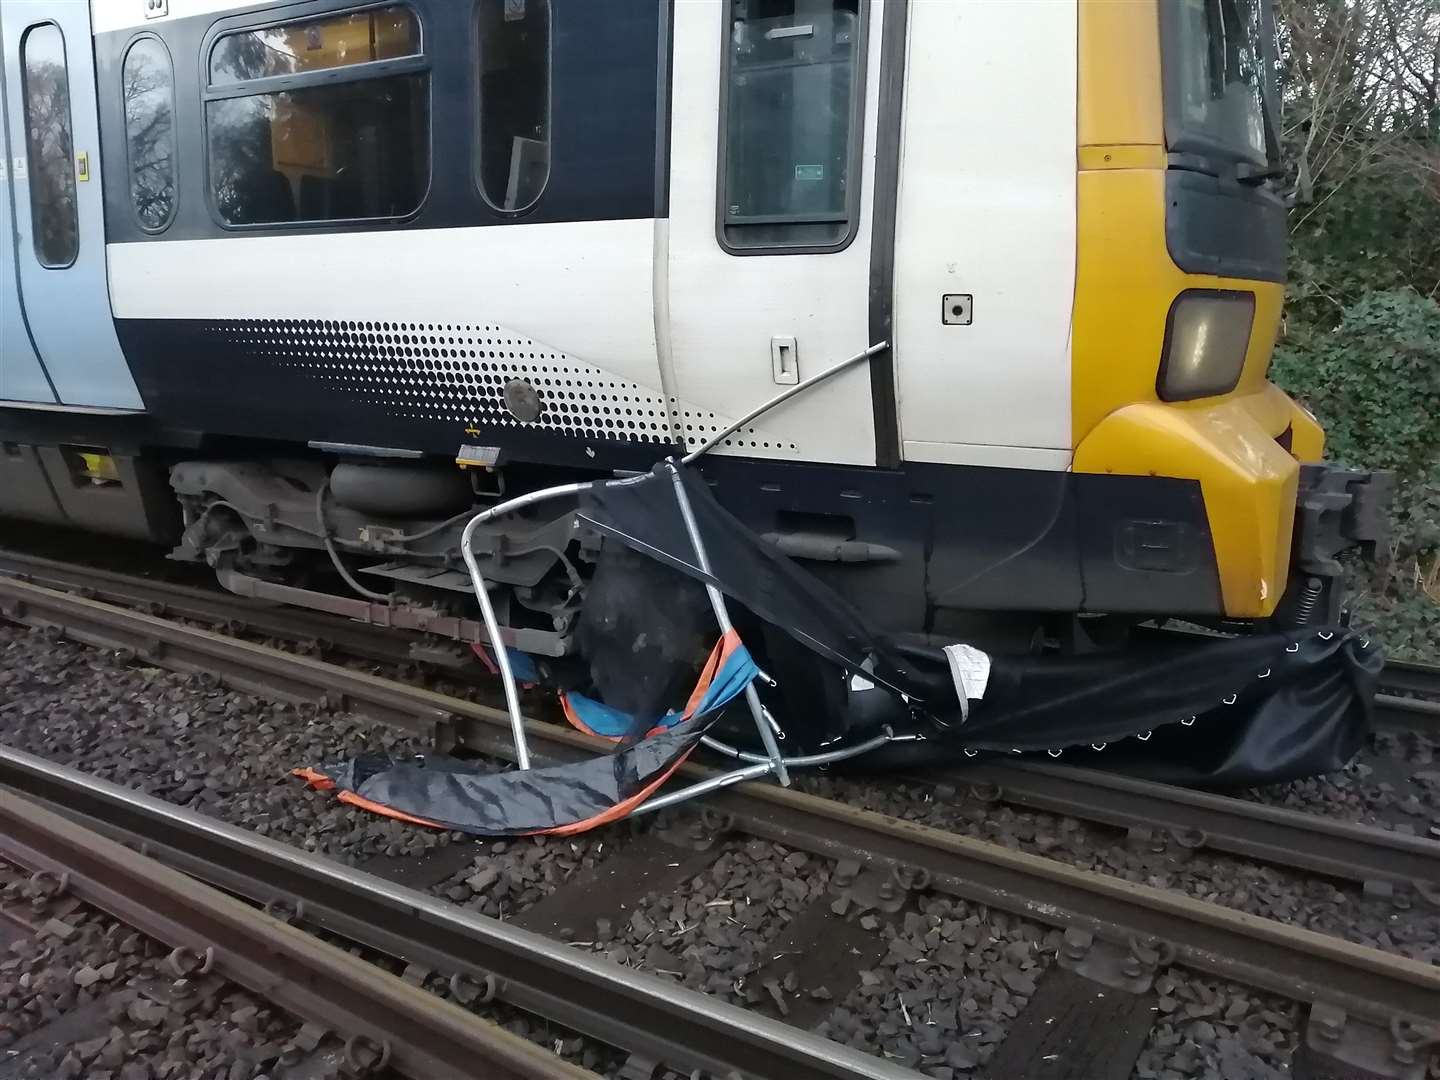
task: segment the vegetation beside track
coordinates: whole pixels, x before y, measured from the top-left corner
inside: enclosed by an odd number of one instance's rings
[[[1392,656],[1440,662],[1440,238],[1440,10],[1432,0],[1279,0],[1284,155],[1298,201],[1290,217],[1292,246],[1286,326],[1272,370],[1275,380],[1306,403],[1327,429],[1329,457],[1355,467],[1395,469],[1394,537],[1387,563],[1372,579],[1355,581],[1357,614],[1376,625]]]

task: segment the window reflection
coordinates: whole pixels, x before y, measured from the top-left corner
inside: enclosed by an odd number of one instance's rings
[[[1172,83],[1179,91],[1178,107],[1183,128],[1211,139],[1228,149],[1264,162],[1267,154],[1262,81],[1265,77],[1262,45],[1263,25],[1260,0],[1175,0],[1171,14],[1177,25],[1180,45],[1173,59]]]
[[[207,106],[211,186],[219,213],[231,225],[405,216],[417,209],[429,181],[427,76],[403,76],[211,101]]]
[[[159,230],[168,224],[174,211],[176,166],[175,149],[173,75],[169,54],[162,43],[154,38],[142,38],[131,46],[124,61],[122,77],[132,204],[142,229]]]
[[[724,140],[723,238],[734,248],[839,244],[849,232],[854,203],[849,174],[859,136],[856,121],[860,27],[858,0],[732,0],[728,39],[726,125]]]
[[[420,35],[417,20],[407,7],[393,6],[229,34],[219,38],[211,53],[209,82],[216,87],[255,79],[304,73],[381,60],[413,56],[420,54]]]
[[[69,91],[64,42],[60,29],[55,24],[45,24],[29,29],[21,41],[24,110],[34,248],[38,261],[48,269],[72,265],[78,253],[78,224]]]
[[[205,104],[210,184],[215,205],[226,222],[236,225],[400,217],[416,212],[429,186],[429,74],[413,72],[415,63],[385,63],[420,56],[419,22],[409,9],[398,4],[226,34],[218,39],[210,55],[211,92],[254,80],[288,77],[284,90],[265,90],[267,83],[243,87],[239,96],[213,98]],[[361,78],[336,83],[324,72],[349,64]]]
[[[548,179],[550,163],[549,129],[550,39],[550,0],[481,0],[478,20],[480,84],[479,169],[482,194],[493,207],[508,211],[525,210],[538,199]]]

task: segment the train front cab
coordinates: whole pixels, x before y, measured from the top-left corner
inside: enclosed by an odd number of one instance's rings
[[[1252,61],[1263,57],[1274,32],[1265,4],[1115,3],[1081,0],[1079,30],[1077,273],[1072,352],[1073,471],[1078,474],[1172,477],[1197,481],[1202,492],[1225,618],[1317,621],[1339,614],[1337,551],[1356,544],[1374,546],[1382,537],[1387,478],[1321,465],[1325,433],[1312,415],[1266,378],[1282,319],[1287,227],[1285,202],[1273,181],[1277,166],[1273,106],[1256,87],[1239,116],[1207,116],[1192,80],[1215,77],[1208,38],[1220,28],[1202,23],[1212,8],[1254,20],[1224,31],[1245,33]],[[1139,543],[1139,557],[1163,563],[1184,543],[1160,531]]]

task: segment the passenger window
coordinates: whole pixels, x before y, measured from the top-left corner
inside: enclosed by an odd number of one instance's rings
[[[210,85],[220,86],[266,78],[326,70],[345,66],[420,55],[419,25],[411,11],[401,5],[347,13],[225,35],[217,41],[210,58]]]
[[[727,32],[724,110],[721,145],[720,240],[727,249],[821,250],[842,247],[853,234],[857,215],[863,76],[863,0],[731,0]]]
[[[225,34],[217,40],[210,54],[206,109],[207,147],[211,195],[221,217],[231,225],[245,225],[407,217],[419,208],[430,182],[429,73],[416,18],[408,7],[389,6]],[[344,81],[336,80],[333,68],[348,67]]]
[[[478,10],[479,88],[479,178],[482,195],[493,208],[506,211],[522,211],[536,203],[548,180],[550,161],[550,0],[481,0]]]
[[[64,40],[58,25],[48,23],[31,27],[21,39],[22,92],[26,130],[27,159],[34,248],[39,263],[46,268],[62,268],[72,265],[78,254],[78,223],[70,104]]]
[[[145,37],[132,44],[125,57],[122,73],[122,84],[132,205],[140,226],[147,231],[160,231],[170,223],[175,207],[176,179],[173,70],[168,50],[157,38]]]

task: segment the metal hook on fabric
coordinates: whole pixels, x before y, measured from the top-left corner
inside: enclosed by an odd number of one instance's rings
[[[786,736],[784,731],[779,723],[775,719],[768,709],[762,703],[761,708],[762,715],[773,731],[778,741],[784,741]],[[775,685],[772,681],[771,685]]]
[[[1238,693],[1234,692],[1222,699],[1222,704],[1227,706],[1235,704],[1238,699]]]
[[[1108,742],[1102,742],[1098,743],[1094,743],[1090,744],[1092,750],[1099,752],[1104,750],[1108,746]]]
[[[1194,714],[1187,719],[1181,719],[1180,724],[1184,727],[1188,727],[1193,726],[1196,721],[1197,717]]]
[[[1298,642],[1293,642],[1288,646],[1286,648],[1286,653],[1291,654],[1298,653],[1300,646]]]
[[[1047,749],[1046,751],[1047,755],[1053,758],[1057,758],[1061,757],[1063,753],[1063,749]]]
[[[1267,667],[1257,678],[1262,679],[1268,678],[1271,674],[1271,668]]]
[[[1334,636],[1333,632],[1327,631],[1321,631],[1316,635],[1323,641],[1330,641]]]
[[[1153,734],[1153,730],[1148,730],[1135,736],[1138,740],[1144,742],[1149,741]]]

